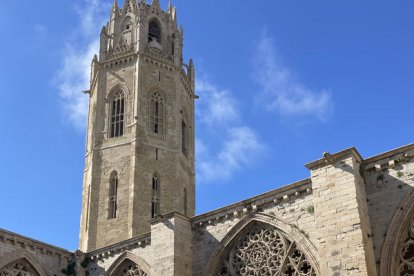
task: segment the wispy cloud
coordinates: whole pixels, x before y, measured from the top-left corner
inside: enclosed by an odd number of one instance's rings
[[[214,85],[205,78],[196,80],[197,93],[202,97],[200,103],[197,107],[197,111],[200,116],[199,117],[200,121],[206,123],[210,124],[225,123],[231,122],[235,120],[239,117],[238,108],[238,104],[232,94],[229,90],[221,89]]]
[[[259,96],[259,101],[264,104],[268,110],[278,112],[282,115],[287,116],[300,116],[307,117],[311,116],[322,121],[326,120],[330,116],[333,109],[333,104],[330,91],[326,90],[316,91],[309,88],[295,78],[290,70],[282,62],[280,57],[277,53],[272,40],[264,31],[258,43],[254,64],[255,69],[254,79],[259,85],[261,89]]]
[[[224,182],[230,179],[234,173],[242,168],[250,165],[256,161],[258,156],[263,150],[265,147],[259,139],[256,133],[250,128],[246,126],[239,127],[233,127],[228,129],[224,141],[220,150],[216,154],[210,155],[207,147],[202,140],[197,140],[198,159],[197,166],[197,175],[199,180],[204,183],[211,182]]]
[[[85,0],[84,5],[75,7],[79,18],[79,25],[74,28],[76,30],[65,43],[63,55],[63,62],[54,81],[58,88],[65,112],[70,122],[78,129],[84,129],[86,125],[87,112],[88,108],[88,97],[81,92],[89,88],[90,66],[94,54],[98,53],[99,49],[99,31],[107,18],[110,7],[110,3],[97,0]]]
[[[202,77],[196,81],[196,88],[197,92],[200,96],[200,100],[197,104],[197,109],[196,118],[200,135],[196,140],[197,179],[201,183],[222,183],[228,181],[238,171],[251,165],[256,161],[258,156],[266,146],[260,140],[255,130],[244,124],[239,111],[240,105],[230,90],[220,88],[213,84],[204,77]]]

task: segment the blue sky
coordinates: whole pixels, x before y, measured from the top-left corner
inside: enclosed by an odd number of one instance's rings
[[[186,61],[191,57],[195,60],[198,96],[196,117],[197,179],[197,213],[202,213],[308,177],[309,173],[303,164],[319,158],[324,151],[335,152],[354,145],[365,158],[413,142],[414,62],[414,1],[241,1],[229,0],[192,1],[178,0],[173,2],[178,11],[178,19],[184,28]],[[108,18],[111,1],[85,0],[2,1],[0,12],[0,92],[4,102],[0,111],[1,139],[0,156],[1,180],[0,227],[72,250],[77,249],[80,212],[87,98],[80,92],[88,88],[89,63],[97,48],[97,40],[102,25]],[[160,1],[164,9],[168,2]]]

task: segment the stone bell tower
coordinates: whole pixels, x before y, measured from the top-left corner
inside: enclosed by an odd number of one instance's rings
[[[149,4],[142,0],[125,0],[122,9],[115,0],[111,12],[110,20],[101,30],[99,57],[95,56],[92,60],[89,95],[89,112],[83,185],[81,224],[80,229],[80,249],[86,252],[136,236],[150,231],[150,219],[175,210],[189,216],[194,215],[195,205],[194,140],[194,67],[191,59],[188,64],[183,64],[183,28],[177,28],[176,8],[170,5],[166,11],[160,9],[159,0],[154,0]]]

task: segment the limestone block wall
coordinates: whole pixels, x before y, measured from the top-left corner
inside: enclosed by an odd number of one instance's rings
[[[73,253],[63,249],[26,237],[1,229],[0,230],[0,269],[16,260],[23,259],[28,262],[42,275],[50,276],[55,275],[61,275],[61,270],[67,267],[68,262],[72,260],[73,256]]]
[[[140,258],[143,262],[148,263],[152,263],[154,257],[151,253],[151,238],[149,233],[133,238],[102,248],[93,251],[88,253],[87,255],[91,260],[87,269],[90,276],[103,275],[111,269],[116,261],[120,258],[122,254],[131,253],[136,256]]]
[[[310,244],[315,244],[316,240],[316,232],[313,199],[310,179],[304,180],[258,196],[197,216],[192,219],[193,223],[193,268],[192,275],[204,275],[210,267],[210,263],[216,256],[215,255],[222,241],[231,230],[240,222],[246,220],[246,218],[262,214],[274,219],[274,221],[290,230],[297,232],[302,239]]]
[[[320,259],[321,275],[341,275],[341,273],[360,275],[376,275],[370,225],[366,201],[365,184],[361,175],[362,167],[362,159],[356,149],[352,148],[338,153],[332,156],[326,153],[324,158],[306,165],[311,171],[314,196],[317,236],[317,246]]]
[[[384,241],[386,239],[393,217],[407,211],[401,205],[404,198],[409,194],[413,192],[414,184],[414,145],[410,145],[364,160],[365,167],[364,176],[366,183],[367,202],[369,211],[369,216],[371,223],[376,265],[379,270],[382,261],[381,257]]]

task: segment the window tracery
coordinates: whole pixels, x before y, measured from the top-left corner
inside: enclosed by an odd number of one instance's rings
[[[155,92],[151,94],[150,103],[150,123],[151,131],[154,133],[159,134],[163,134],[164,130],[164,101],[162,96],[159,92]]]
[[[130,260],[125,260],[118,268],[115,272],[110,275],[117,276],[147,276],[148,274],[142,270],[139,266],[132,261]]]
[[[245,275],[270,276],[270,275],[293,276],[316,276],[316,272],[302,251],[296,246],[295,242],[290,241],[284,233],[273,228],[258,224],[253,227],[247,233],[237,240],[222,260],[221,265],[216,275],[226,276]]]
[[[118,182],[119,182],[117,173],[115,172],[114,171],[111,175],[110,181],[109,194],[109,200],[108,217],[109,219],[114,218],[116,218],[117,214],[117,198]]]
[[[13,262],[0,269],[0,276],[40,276],[38,272],[34,269],[32,265],[24,259],[20,259],[18,260]]]
[[[407,231],[405,240],[402,243],[399,256],[399,263],[398,268],[397,275],[403,276],[414,275],[414,220],[410,225],[408,231]]]
[[[122,90],[118,89],[113,96],[111,104],[110,131],[110,136],[111,138],[115,137],[119,137],[123,135],[124,133],[124,123],[125,103],[125,99],[124,94]]]

